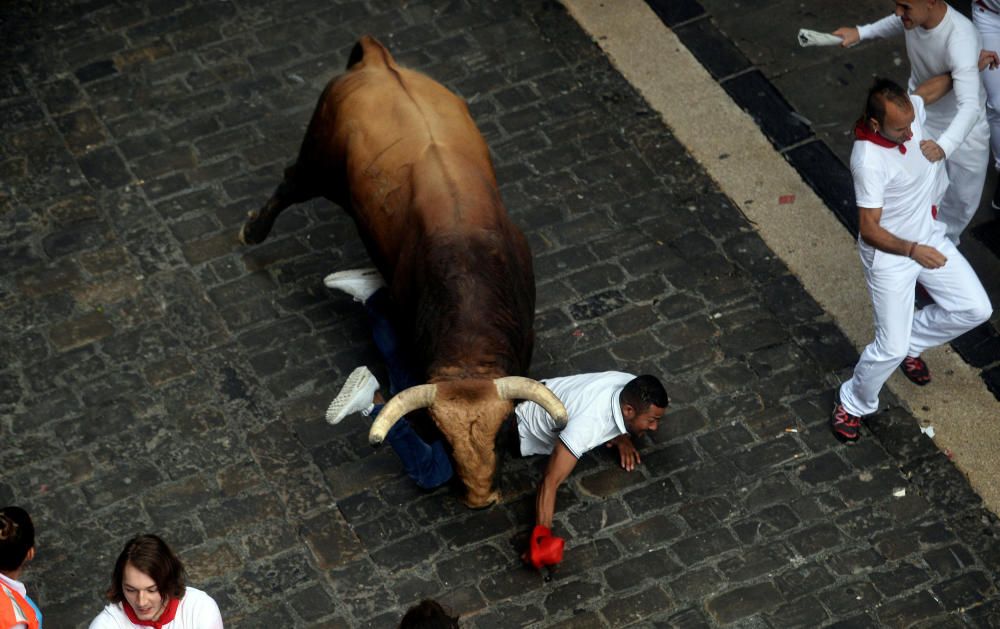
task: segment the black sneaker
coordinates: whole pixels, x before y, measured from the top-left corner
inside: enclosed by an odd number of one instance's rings
[[[860,437],[860,428],[861,424],[860,417],[849,414],[842,404],[838,403],[835,408],[831,417],[830,425],[835,437],[843,443],[852,443],[857,441]]]
[[[928,366],[920,357],[908,357],[904,359],[900,366],[903,373],[910,381],[919,386],[923,386],[927,384],[931,381],[931,377]]]

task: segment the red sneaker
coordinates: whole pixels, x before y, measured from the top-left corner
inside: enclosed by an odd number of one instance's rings
[[[856,442],[860,437],[860,417],[849,414],[842,404],[838,403],[834,410],[830,421],[830,425],[835,437],[842,442]]]
[[[923,386],[927,384],[931,381],[931,376],[928,368],[926,364],[921,358],[907,356],[901,364],[900,368],[905,376],[916,385]]]

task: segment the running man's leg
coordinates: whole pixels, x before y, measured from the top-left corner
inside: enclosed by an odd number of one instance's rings
[[[873,303],[875,326],[875,340],[864,349],[851,379],[843,383],[840,389],[840,401],[849,414],[860,417],[874,413],[878,408],[879,393],[884,384],[906,356],[913,322],[913,303],[916,278],[919,272],[919,265],[905,257],[878,252],[876,259],[877,270],[866,270],[866,278]]]
[[[988,70],[981,71],[980,76],[987,93],[987,118],[989,125],[994,168],[1000,171],[1000,70]],[[973,22],[983,38],[983,49],[1000,52],[1000,15],[986,9],[973,5]],[[995,204],[994,209],[1000,209]]]
[[[907,355],[916,357],[928,349],[948,342],[989,319],[992,309],[989,298],[975,272],[961,253],[945,237],[932,244],[947,258],[946,265],[937,269],[922,269],[918,279],[934,300],[933,304],[926,306],[915,315]]]

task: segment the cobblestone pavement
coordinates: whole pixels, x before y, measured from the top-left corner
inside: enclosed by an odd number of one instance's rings
[[[1000,626],[998,525],[960,475],[898,406],[871,423],[857,447],[841,447],[825,428],[834,384],[857,358],[853,348],[557,2],[260,0],[6,3],[2,22],[0,245],[0,431],[0,501],[29,507],[39,528],[39,555],[24,576],[52,628],[82,627],[97,613],[114,557],[127,537],[150,530],[164,535],[187,561],[192,583],[214,595],[231,627],[391,627],[409,604],[431,595],[463,613],[466,627],[561,626],[763,627]],[[328,427],[322,413],[351,367],[378,362],[358,305],[322,287],[323,274],[368,263],[353,226],[340,210],[321,200],[287,211],[265,245],[245,249],[234,239],[245,212],[261,205],[292,158],[316,98],[362,32],[377,35],[404,64],[424,70],[467,98],[492,148],[507,208],[528,233],[535,252],[539,300],[535,377],[609,368],[662,373],[673,400],[667,421],[643,447],[643,465],[634,473],[621,472],[605,451],[587,455],[559,495],[556,530],[568,538],[566,562],[549,579],[521,567],[517,554],[529,527],[542,460],[505,461],[500,482],[507,501],[483,512],[462,508],[454,488],[423,494],[404,477],[392,452],[370,450],[360,419]]]

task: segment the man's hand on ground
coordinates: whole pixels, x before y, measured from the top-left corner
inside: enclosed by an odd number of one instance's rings
[[[616,446],[619,453],[621,467],[627,471],[633,471],[635,467],[641,463],[641,458],[631,439],[628,434],[622,434],[606,443],[606,447]]]

